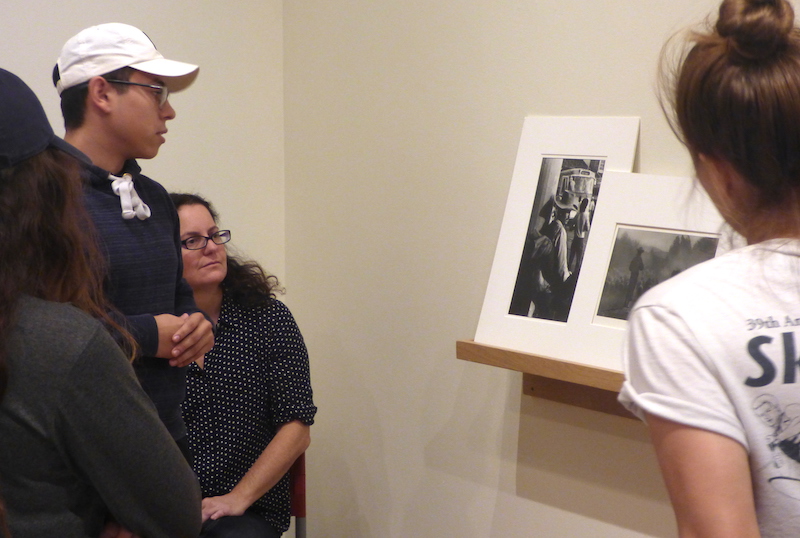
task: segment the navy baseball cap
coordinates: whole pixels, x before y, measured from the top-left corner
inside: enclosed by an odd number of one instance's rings
[[[69,145],[55,134],[40,102],[36,95],[20,78],[6,70],[0,68],[0,170],[11,167],[42,152],[49,147],[56,147],[68,151]]]

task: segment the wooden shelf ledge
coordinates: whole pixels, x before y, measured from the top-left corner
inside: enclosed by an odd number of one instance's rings
[[[496,366],[558,380],[615,392],[619,392],[624,379],[622,372],[575,363],[526,353],[479,343],[469,340],[458,340],[456,344],[456,355],[459,359]]]
[[[634,417],[618,403],[617,397],[625,377],[622,372],[545,357],[479,343],[469,340],[458,340],[456,344],[456,355],[458,359],[495,366],[517,371],[523,372],[523,392],[528,395],[547,399],[575,406],[629,418]]]

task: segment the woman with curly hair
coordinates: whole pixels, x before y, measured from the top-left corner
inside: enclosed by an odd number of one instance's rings
[[[274,296],[279,287],[276,277],[266,274],[259,264],[230,255],[225,248],[232,232],[218,228],[218,216],[209,202],[194,194],[171,194],[179,214],[183,252],[184,277],[193,289],[198,307],[211,317],[217,325],[214,346],[204,359],[190,366],[183,412],[196,471],[203,491],[203,537],[278,537],[288,528],[290,517],[288,471],[294,461],[310,444],[310,426],[316,411],[312,399],[307,352],[301,334],[288,308]]]

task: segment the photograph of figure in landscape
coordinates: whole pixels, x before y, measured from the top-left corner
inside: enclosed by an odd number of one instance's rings
[[[542,164],[514,289],[508,314],[558,321],[567,321],[590,230],[597,198],[601,186],[605,160],[579,157],[544,157]]]
[[[597,312],[598,316],[626,320],[631,307],[643,293],[654,286],[692,266],[715,257],[719,241],[718,237],[705,234],[698,234],[618,226],[615,240]]]

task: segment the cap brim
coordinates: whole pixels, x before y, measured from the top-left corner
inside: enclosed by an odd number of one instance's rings
[[[179,92],[189,87],[195,80],[199,72],[199,67],[196,65],[161,58],[142,62],[130,65],[131,68],[156,76],[161,77],[171,93]]]

